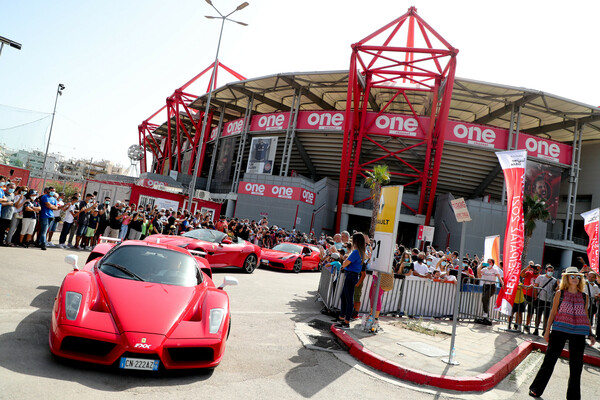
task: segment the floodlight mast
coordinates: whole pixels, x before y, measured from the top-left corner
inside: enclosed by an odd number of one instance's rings
[[[222,19],[222,21],[214,64],[212,72],[205,110],[203,118],[201,134],[198,144],[200,146],[204,146],[204,138],[206,134],[207,128],[208,115],[210,110],[210,104],[216,72],[218,64],[218,59],[224,24],[226,20],[237,23],[244,26],[248,25],[242,22],[231,20],[228,17],[238,11],[241,10],[249,5],[249,3],[245,2],[241,4],[235,9],[227,15],[223,15],[213,4],[211,0],[205,0],[221,17],[209,16],[204,16],[209,19]],[[188,197],[187,211],[191,211],[197,178],[200,166],[200,158],[201,151],[196,151],[196,159],[191,181],[189,186]]]

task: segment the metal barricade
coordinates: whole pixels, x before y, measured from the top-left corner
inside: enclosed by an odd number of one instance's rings
[[[416,277],[408,276],[403,281],[404,288],[399,305],[398,310],[399,314],[414,317],[422,317],[437,318],[452,317],[455,294],[456,288],[456,284],[451,282],[437,281]]]

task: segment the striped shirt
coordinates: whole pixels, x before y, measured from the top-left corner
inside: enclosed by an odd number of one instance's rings
[[[560,331],[565,333],[582,335],[587,336],[590,332],[589,320],[588,319],[585,308],[585,302],[582,293],[571,293],[567,291],[564,291],[564,296],[552,325],[552,330]]]

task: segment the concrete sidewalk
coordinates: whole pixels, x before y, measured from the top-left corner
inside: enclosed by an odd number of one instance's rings
[[[360,321],[353,322],[349,330],[338,329],[332,325],[331,330],[346,347],[351,355],[362,362],[376,369],[398,378],[420,384],[460,391],[485,391],[491,389],[501,381],[534,350],[545,350],[546,343],[542,337],[505,331],[506,324],[487,326],[465,322],[457,325],[456,358],[460,365],[449,365],[441,360],[449,357],[452,327],[452,321],[444,320],[423,320],[404,318],[380,317],[380,325],[383,330],[375,335],[362,330]],[[593,348],[588,346],[586,350],[586,363],[600,367],[600,344]],[[563,356],[568,356],[568,352],[564,351]]]

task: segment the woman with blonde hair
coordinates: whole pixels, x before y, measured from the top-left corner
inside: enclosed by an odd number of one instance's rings
[[[568,267],[562,275],[559,289],[554,297],[552,308],[547,324],[544,339],[548,342],[548,346],[543,363],[529,389],[529,396],[538,397],[542,395],[551,376],[555,365],[562,351],[567,340],[569,341],[569,364],[570,374],[566,399],[572,400],[581,398],[581,387],[580,383],[582,370],[586,335],[589,339],[593,347],[595,343],[595,338],[591,331],[591,327],[587,312],[589,300],[584,292],[584,274],[580,273],[576,267]]]

